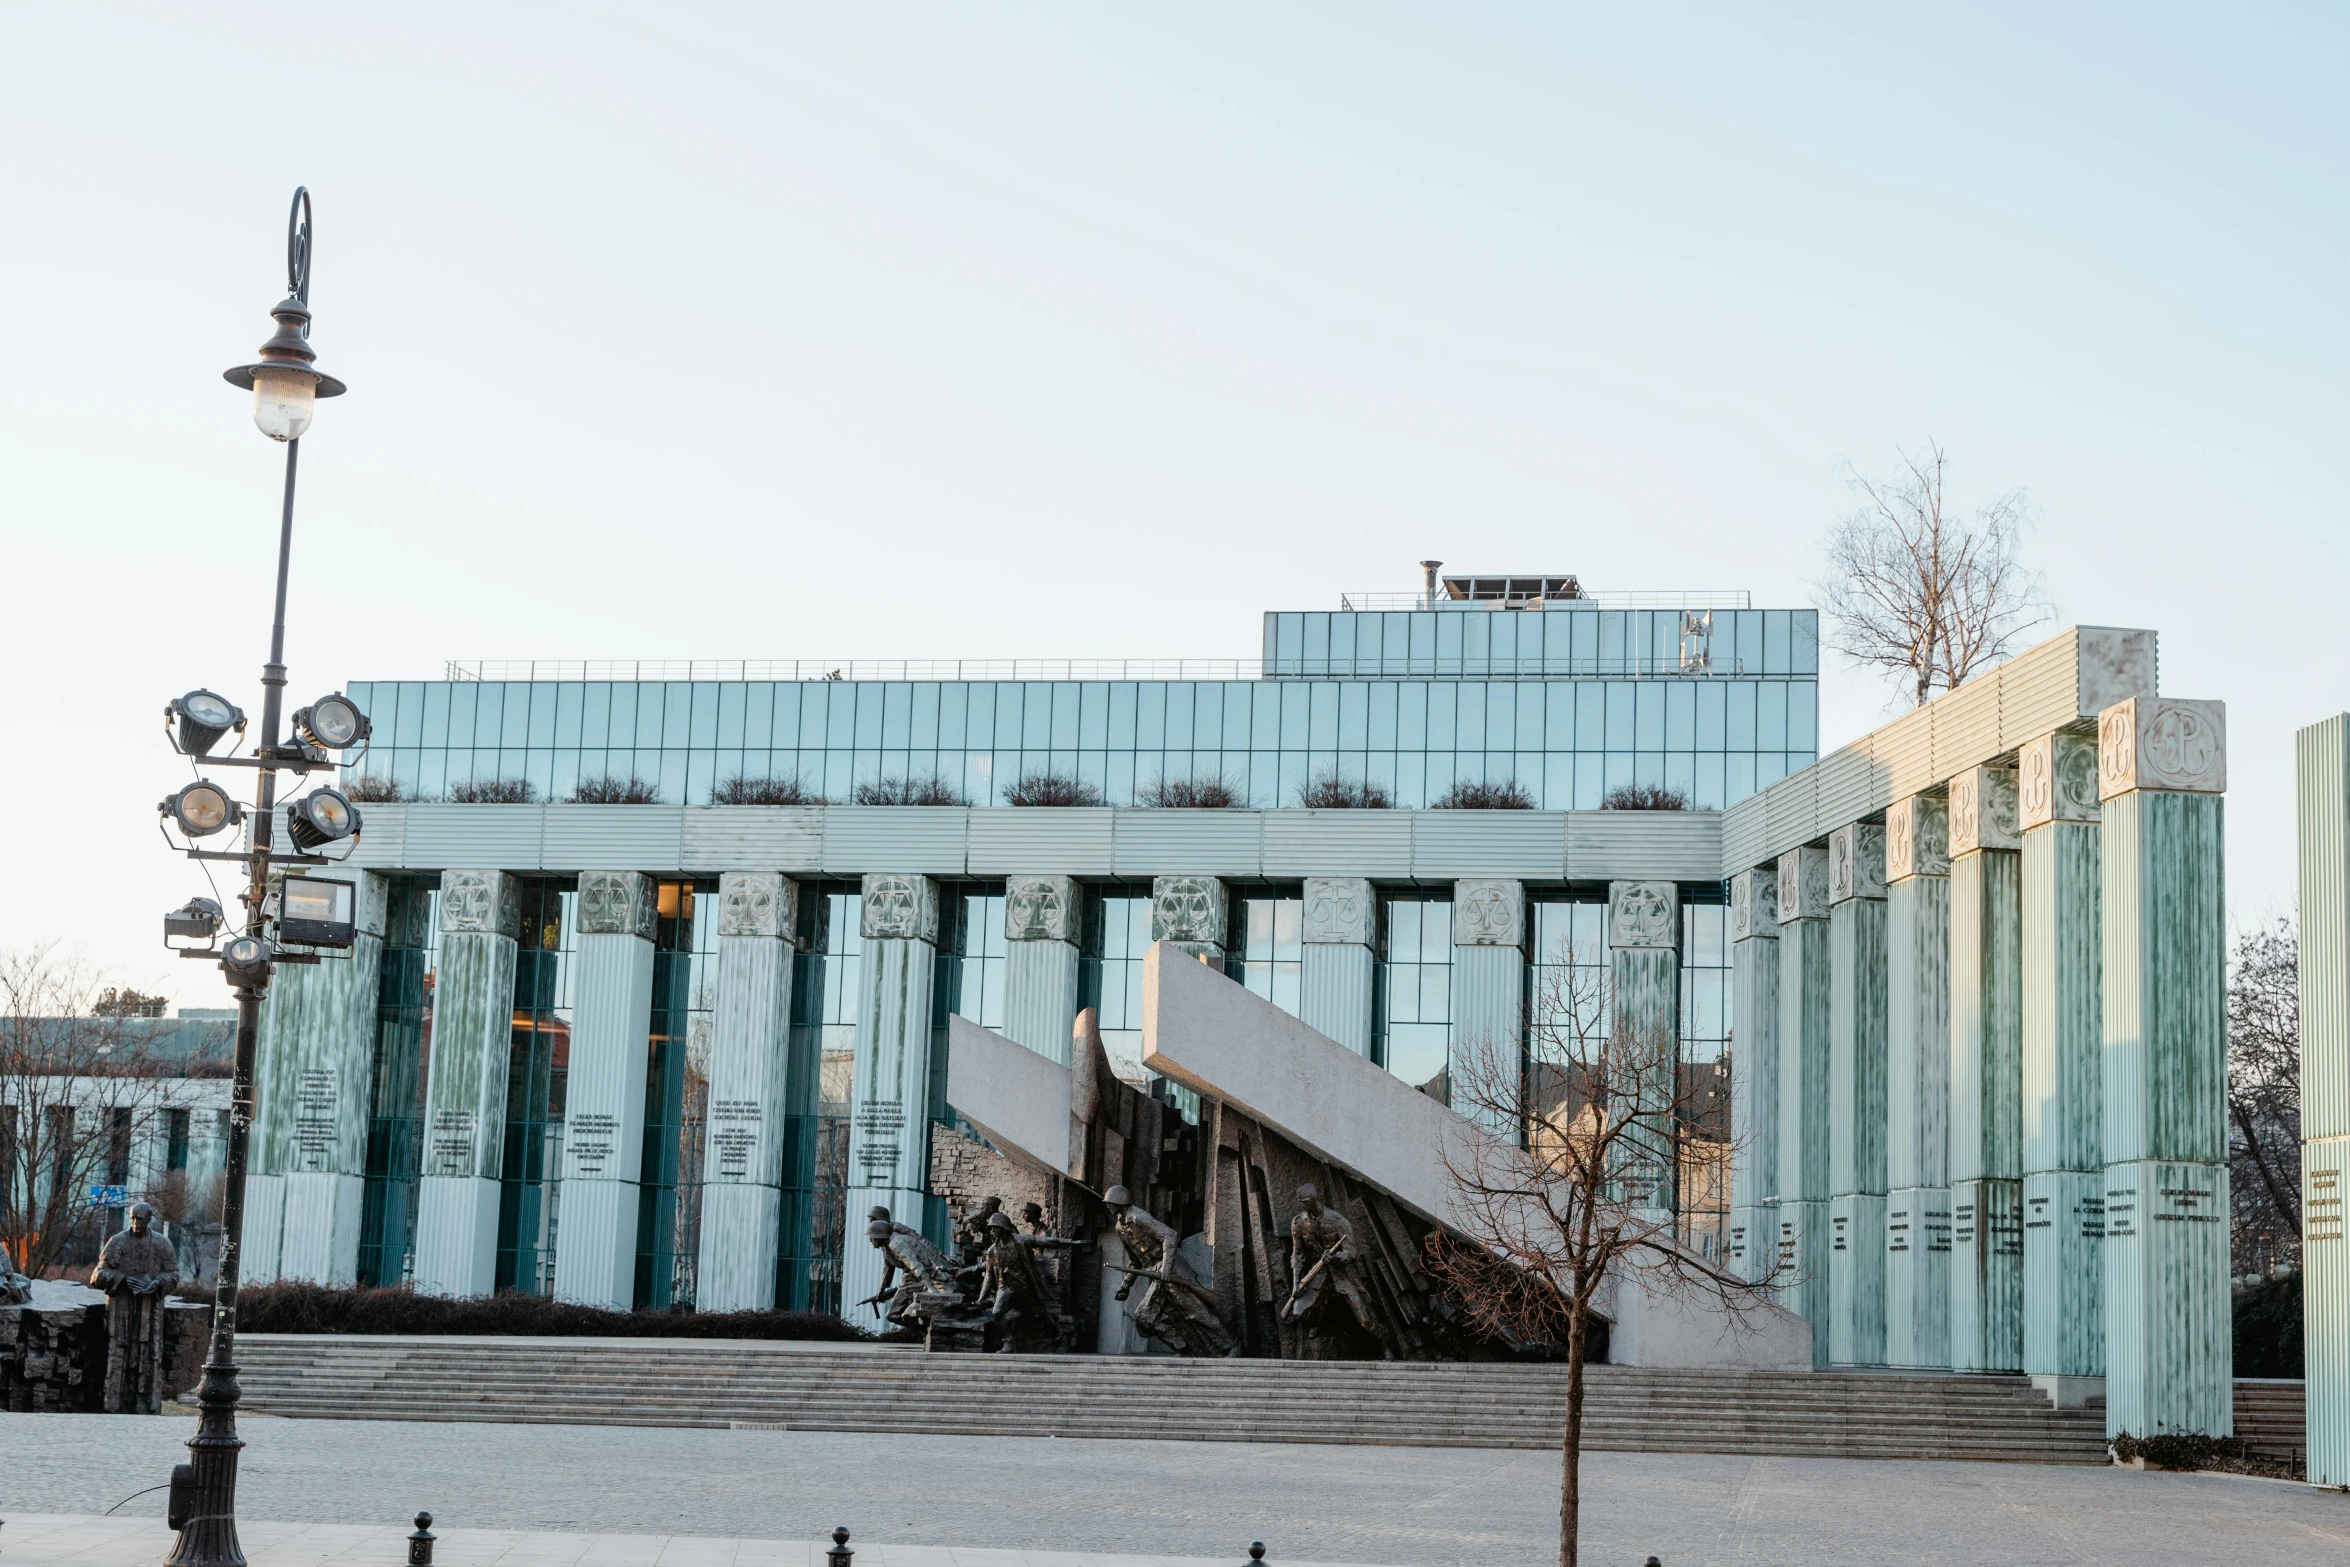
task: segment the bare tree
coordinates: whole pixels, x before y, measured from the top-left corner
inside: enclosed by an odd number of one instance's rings
[[[1931,440],[1920,455],[1901,451],[1901,471],[1889,480],[1872,480],[1846,464],[1846,475],[1865,503],[1831,529],[1824,544],[1830,575],[1819,585],[1830,621],[1829,646],[1857,662],[1903,676],[1918,706],[2007,656],[2020,632],[2046,617],[2041,580],[2018,561],[2019,542],[2034,512],[2025,491],[2011,490],[1961,516],[1945,494],[1949,459]]]
[[[102,994],[87,971],[45,946],[0,954],[0,1244],[18,1270],[40,1278],[93,1248],[103,1207],[92,1191],[137,1179],[129,1163],[163,1107],[165,1074],[125,1023],[118,1005],[101,1013]]]
[[[1641,1025],[1612,1005],[1607,969],[1567,954],[1544,968],[1523,1048],[1513,1039],[1475,1039],[1455,1045],[1450,1096],[1473,1128],[1443,1156],[1454,1210],[1430,1243],[1428,1264],[1485,1336],[1510,1344],[1563,1346],[1568,1383],[1561,1447],[1559,1563],[1577,1563],[1586,1366],[1594,1347],[1596,1308],[1630,1288],[1690,1291],[1736,1315],[1764,1303],[1770,1281],[1743,1280],[1682,1244],[1674,1211],[1674,1175],[1695,1122],[1717,1119],[1682,1066],[1672,1028]]]
[[[2233,1251],[2235,1271],[2249,1275],[2299,1267],[2301,1252],[2301,1164],[2299,966],[2297,931],[2292,919],[2281,917],[2272,924],[2238,936],[2231,954],[2228,993],[2228,1098]]]

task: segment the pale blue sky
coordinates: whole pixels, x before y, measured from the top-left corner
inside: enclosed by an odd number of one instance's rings
[[[1937,436],[1970,495],[2025,485],[2043,510],[2030,550],[2066,620],[2159,628],[2165,690],[2230,702],[2232,905],[2248,919],[2291,899],[2290,732],[2349,703],[2342,447],[2350,22],[2320,7],[1852,7],[933,6],[14,6],[1,13],[0,502],[9,588],[0,644],[20,688],[0,710],[5,799],[30,875],[0,907],[0,945],[58,935],[126,979],[216,1001],[217,976],[160,957],[156,915],[202,886],[149,832],[153,801],[183,778],[154,730],[163,697],[208,682],[256,706],[278,462],[219,373],[267,335],[291,186],[316,193],[321,363],[353,383],[306,440],[290,653],[297,696],[354,679],[429,675],[448,657],[1252,656],[1263,607],[1331,607],[1340,589],[1408,590],[1423,555],[1466,569],[1574,570],[1595,588],[1748,587],[1767,604],[1810,603],[1821,530],[1850,503],[1837,470]],[[1890,711],[1883,683],[1837,670],[1823,680],[1823,742],[1840,744]]]

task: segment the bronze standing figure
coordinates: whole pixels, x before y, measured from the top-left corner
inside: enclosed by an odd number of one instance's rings
[[[159,1413],[161,1403],[165,1305],[179,1281],[177,1253],[168,1241],[150,1231],[155,1209],[143,1201],[130,1208],[128,1228],[107,1240],[89,1282],[107,1294],[108,1357],[103,1405],[107,1412]]]

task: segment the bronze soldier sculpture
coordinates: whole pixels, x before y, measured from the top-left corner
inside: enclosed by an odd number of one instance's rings
[[[150,1232],[155,1209],[141,1201],[130,1209],[128,1228],[110,1238],[103,1247],[89,1282],[107,1294],[108,1356],[103,1408],[108,1412],[160,1413],[165,1305],[179,1281],[177,1255],[168,1241]]]
[[[926,1329],[933,1311],[922,1302],[923,1295],[958,1294],[953,1262],[912,1228],[892,1221],[887,1206],[874,1206],[870,1211],[867,1233],[870,1244],[884,1255],[884,1271],[876,1294],[859,1303],[879,1307],[886,1298],[888,1304],[880,1313],[891,1324],[920,1331]],[[902,1278],[893,1295],[892,1283]]]
[[[1297,1189],[1299,1209],[1291,1221],[1291,1276],[1295,1280],[1283,1313],[1306,1329],[1309,1337],[1326,1344],[1333,1335],[1317,1324],[1316,1312],[1335,1296],[1365,1333],[1380,1341],[1384,1359],[1394,1355],[1375,1325],[1375,1315],[1358,1275],[1359,1261],[1354,1249],[1352,1223],[1340,1212],[1321,1203],[1316,1188],[1307,1183]]]
[[[1195,1279],[1178,1254],[1180,1239],[1172,1229],[1133,1201],[1124,1185],[1113,1185],[1103,1196],[1128,1257],[1127,1277],[1113,1298],[1125,1303],[1138,1280],[1144,1286],[1140,1297],[1126,1308],[1138,1332],[1160,1339],[1179,1355],[1237,1357],[1242,1351],[1221,1322],[1213,1293]]]
[[[1068,1249],[1076,1243],[1056,1238],[1019,1234],[1010,1216],[999,1211],[987,1218],[992,1241],[985,1256],[980,1292],[980,1301],[990,1303],[990,1319],[1000,1330],[999,1352],[1057,1350],[1060,1346],[1060,1324],[1052,1306],[1051,1291],[1038,1264],[1037,1251],[1044,1249]]]

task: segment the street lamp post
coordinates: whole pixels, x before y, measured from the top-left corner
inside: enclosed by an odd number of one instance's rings
[[[310,830],[294,832],[296,853],[273,852],[278,771],[302,775],[331,768],[326,745],[355,747],[366,739],[367,721],[339,695],[316,705],[340,704],[325,736],[296,714],[301,736],[281,745],[286,607],[299,439],[310,423],[316,399],[341,395],[344,384],[316,370],[308,342],[311,220],[309,195],[296,191],[288,229],[288,297],[272,310],[279,329],[261,348],[258,361],[226,371],[226,380],[254,393],[256,426],[287,447],[272,627],[258,742],[250,759],[208,754],[231,727],[241,732],[244,717],[224,697],[198,690],[172,704],[175,747],[217,765],[251,767],[256,783],[249,844],[242,852],[183,851],[194,857],[245,863],[243,931],[219,948],[182,949],[187,955],[217,958],[234,991],[238,1012],[213,1331],[199,1394],[201,1413],[189,1463],[174,1467],[169,1525],[180,1532],[167,1561],[175,1567],[244,1567],[233,1512],[240,1440],[234,1418],[240,1394],[234,1355],[259,1009],[276,965],[317,961],[316,953],[279,951],[272,941],[271,865],[333,863],[305,849],[357,834],[358,814],[340,793],[321,788],[297,804]],[[219,830],[246,818],[219,785],[202,780],[165,803],[165,816],[190,836]],[[167,920],[167,938],[221,923],[217,909],[202,899]]]

